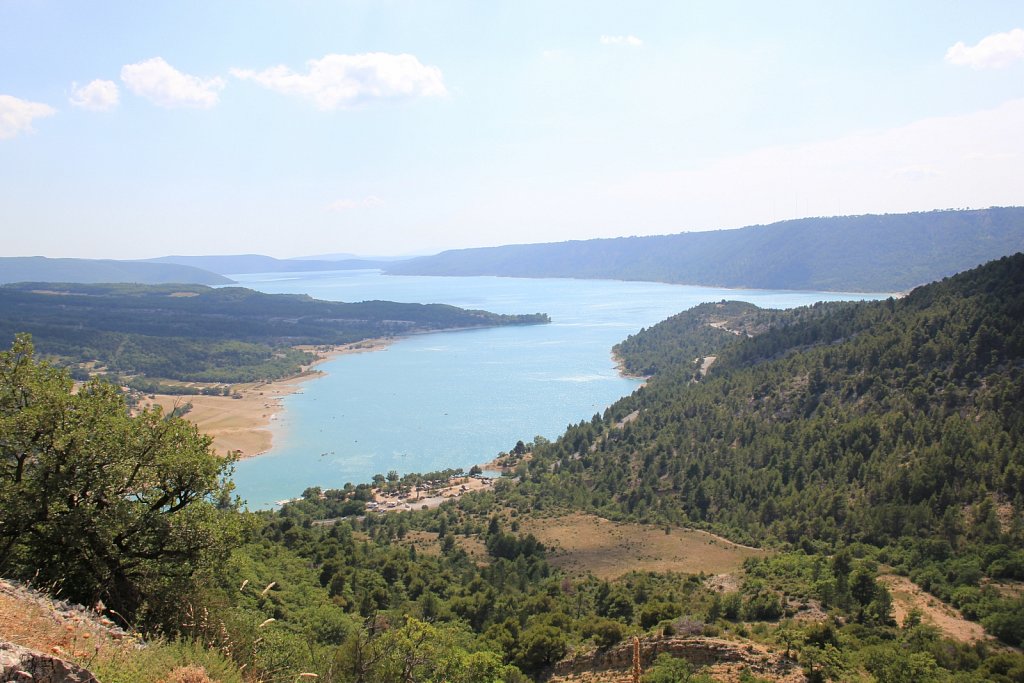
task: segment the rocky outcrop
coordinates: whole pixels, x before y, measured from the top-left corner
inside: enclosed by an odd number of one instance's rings
[[[719,638],[674,636],[670,637],[649,637],[640,640],[641,667],[647,669],[661,652],[685,659],[695,667],[708,667],[709,672],[724,674],[723,679],[730,680],[729,672],[745,669],[773,681],[805,680],[795,663],[779,654],[754,643],[742,643]],[[549,681],[629,681],[633,660],[633,643],[624,642],[605,651],[598,650],[581,653],[563,660],[554,666]]]
[[[59,658],[6,642],[0,642],[0,681],[5,682],[30,683],[99,683],[98,679],[89,671]]]
[[[129,634],[114,624],[112,620],[102,615],[102,604],[91,609],[62,600],[52,598],[40,592],[18,583],[0,578],[0,602],[6,601],[10,604],[20,606],[18,609],[42,613],[60,625],[72,624],[76,627],[88,630],[94,635],[101,635],[117,640],[125,639]],[[16,638],[9,639],[17,642]],[[4,635],[0,629],[0,636]]]

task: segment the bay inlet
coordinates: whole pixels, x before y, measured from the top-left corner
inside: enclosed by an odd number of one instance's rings
[[[641,380],[620,376],[610,352],[613,345],[631,334],[702,302],[737,298],[763,307],[786,308],[827,300],[879,298],[885,295],[710,288],[653,283],[592,280],[384,276],[375,271],[336,271],[328,272],[231,276],[243,286],[270,293],[304,293],[316,298],[341,301],[385,300],[447,304],[502,313],[548,313],[552,324],[434,333],[400,339],[380,351],[338,357],[319,366],[326,374],[284,399],[284,409],[273,422],[274,444],[269,453],[237,463],[234,479],[239,493],[253,509],[270,507],[277,501],[299,496],[307,487],[337,488],[370,480],[375,473],[433,471],[482,463],[513,447],[517,440],[530,441],[537,435],[554,440],[569,424],[588,419],[640,385]]]

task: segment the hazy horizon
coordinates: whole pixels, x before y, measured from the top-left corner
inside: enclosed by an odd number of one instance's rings
[[[796,218],[1024,205],[1024,6],[994,1],[944,7],[920,0],[897,6],[879,2],[837,7],[797,1],[757,6],[734,2],[696,8],[668,2],[629,7],[609,2],[445,4],[335,2],[142,4],[118,1],[96,6],[0,1],[0,223],[5,229],[5,255],[131,259],[175,255],[259,253],[279,258],[336,253],[425,255],[450,249],[738,228]]]
[[[649,235],[623,235],[604,237],[580,237],[564,240],[524,243],[507,243],[479,246],[455,246],[435,251],[425,251],[413,253],[384,253],[366,254],[330,252],[319,254],[285,255],[242,251],[230,252],[188,252],[180,251],[125,258],[118,258],[107,256],[51,256],[44,254],[27,254],[15,256],[29,258],[38,257],[55,259],[64,258],[79,258],[95,260],[149,261],[162,258],[240,257],[249,256],[264,256],[283,261],[321,260],[326,261],[356,260],[375,261],[399,261],[436,255],[448,251],[472,250],[478,248],[492,248],[533,244],[551,244],[568,241],[583,241],[601,239],[617,239],[634,237],[667,236],[689,233],[714,232],[740,230],[745,228],[766,227],[779,223],[808,219],[855,218],[858,216],[847,214],[842,216],[811,216],[794,219],[783,219],[774,223],[746,225],[726,228],[713,228],[672,233],[656,233]],[[998,209],[1019,207],[984,207],[957,209],[949,208],[927,209],[912,213],[933,213],[949,211]],[[1,258],[9,255],[0,253]],[[883,215],[881,214],[860,214],[864,215]]]

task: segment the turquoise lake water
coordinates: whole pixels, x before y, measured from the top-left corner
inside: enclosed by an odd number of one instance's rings
[[[277,501],[299,496],[306,487],[336,488],[370,480],[375,473],[431,471],[488,462],[498,453],[540,435],[553,440],[570,424],[590,417],[639,387],[640,381],[618,376],[610,348],[630,334],[702,302],[736,298],[764,307],[786,308],[826,300],[878,298],[862,294],[726,289],[618,281],[476,277],[463,278],[384,276],[374,271],[338,271],[330,272],[231,276],[243,286],[271,293],[306,293],[316,298],[350,302],[379,299],[405,302],[442,303],[503,313],[549,313],[552,324],[427,334],[399,340],[385,350],[344,356],[318,366],[326,375],[303,384],[301,392],[284,398],[284,409],[273,422],[274,444],[270,453],[238,463],[234,479],[239,493],[253,509],[269,507]]]

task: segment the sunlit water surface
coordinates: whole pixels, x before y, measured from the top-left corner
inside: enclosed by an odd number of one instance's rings
[[[549,313],[552,324],[418,335],[397,341],[385,350],[343,356],[318,366],[326,375],[303,384],[300,392],[284,398],[284,409],[273,420],[274,445],[270,453],[238,463],[234,478],[240,495],[255,509],[300,495],[308,486],[331,488],[367,481],[376,473],[433,471],[487,462],[520,440],[531,441],[537,434],[553,440],[571,423],[587,419],[637,388],[639,381],[618,375],[610,348],[628,335],[702,302],[737,298],[763,307],[786,308],[826,300],[877,298],[862,294],[726,289],[633,282],[593,280],[385,276],[373,271],[339,271],[291,274],[232,275],[241,285],[269,293],[303,293],[322,299],[341,301],[384,300],[447,304],[502,313]]]

